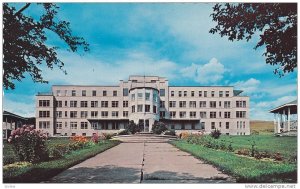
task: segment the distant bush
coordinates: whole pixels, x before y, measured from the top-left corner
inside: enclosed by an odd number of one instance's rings
[[[103,135],[107,141],[108,140],[111,139],[114,135],[115,134],[109,133],[103,133]]]
[[[176,134],[174,130],[168,130],[162,133],[165,135],[174,136],[176,135]]]
[[[210,136],[214,138],[214,139],[218,139],[219,138],[221,134],[220,130],[214,129],[216,130],[211,131]]]
[[[117,134],[120,135],[129,135],[131,133],[129,131],[125,129],[126,130],[122,130]]]
[[[152,132],[156,134],[160,134],[165,131],[167,130],[167,128],[165,124],[166,123],[160,122],[156,122],[153,124],[152,131]]]
[[[138,126],[140,125],[135,124],[134,121],[131,120],[128,125],[127,125],[125,129],[129,132],[128,133],[134,134],[141,131],[140,127]]]
[[[251,135],[259,135],[259,131],[253,130],[251,131]]]
[[[16,128],[18,129],[12,131],[11,135],[8,140],[8,142],[12,143],[15,149],[16,153],[21,161],[34,162],[38,162],[46,160],[49,158],[48,152],[46,146],[47,135],[41,131],[39,130],[35,130],[33,126],[24,125],[22,128]]]

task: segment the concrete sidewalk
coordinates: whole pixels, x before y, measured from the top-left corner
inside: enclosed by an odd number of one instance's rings
[[[49,181],[51,183],[213,183],[234,182],[234,180],[229,176],[220,172],[216,168],[197,159],[189,154],[178,149],[167,143],[168,138],[152,136],[133,136],[129,137],[120,137],[119,139],[125,142],[83,162],[72,167],[56,176]]]

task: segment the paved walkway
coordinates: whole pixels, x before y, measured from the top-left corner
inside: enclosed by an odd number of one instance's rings
[[[187,153],[179,150],[166,142],[170,138],[150,136],[125,136],[118,138],[123,141],[123,143],[70,168],[51,179],[49,182],[58,183],[216,183],[233,182],[233,179],[229,176],[220,172],[214,167],[212,165],[206,164]]]

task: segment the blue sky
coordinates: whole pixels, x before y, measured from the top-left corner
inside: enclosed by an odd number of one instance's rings
[[[59,4],[60,8],[58,18],[70,21],[72,30],[75,35],[84,37],[90,45],[91,52],[83,54],[70,53],[62,48],[59,51],[59,56],[64,62],[68,75],[64,75],[57,67],[52,70],[42,66],[44,77],[50,84],[41,84],[33,83],[29,76],[21,82],[16,82],[16,90],[4,91],[3,109],[25,116],[35,116],[35,95],[39,92],[47,92],[51,90],[51,86],[57,84],[85,84],[89,85],[118,84],[118,80],[127,80],[129,75],[139,74],[164,76],[168,78],[170,85],[191,85],[195,86],[208,85],[230,85],[238,89],[244,90],[244,94],[250,96],[250,111],[251,120],[272,120],[273,116],[267,111],[276,106],[297,99],[297,71],[281,78],[273,74],[274,67],[266,64],[263,55],[265,48],[253,49],[258,39],[257,35],[249,42],[244,41],[234,42],[229,41],[225,38],[221,38],[218,34],[213,35],[207,31],[217,23],[211,22],[212,3],[123,3],[119,4],[113,3],[65,3]],[[63,43],[54,35],[50,33],[48,44],[64,47]],[[39,14],[39,6],[32,6],[25,12],[35,17]]]

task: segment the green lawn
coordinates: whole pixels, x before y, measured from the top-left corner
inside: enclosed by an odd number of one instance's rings
[[[3,170],[3,179],[4,183],[38,183],[49,179],[66,169],[81,162],[98,154],[106,150],[119,144],[119,141],[112,141],[106,140],[94,146],[75,151],[72,152],[59,159],[40,163],[36,164],[29,164],[28,166],[20,167],[13,169]],[[56,139],[52,139],[52,143],[50,140],[48,145],[55,143],[59,143],[58,140],[62,140],[59,142],[66,142],[67,144],[68,139]]]
[[[231,141],[234,149],[246,148],[250,149],[251,147],[252,142],[255,141],[256,146],[259,151],[280,152],[285,158],[294,157],[297,155],[297,137],[276,137],[273,135],[260,135],[238,136],[231,136],[221,135],[220,139],[217,140],[224,140],[229,143]]]
[[[245,157],[238,156],[231,152],[227,152],[218,150],[215,150],[198,145],[188,143],[184,140],[171,141],[171,145],[172,144],[180,149],[189,153],[196,157],[216,166],[221,170],[235,177],[237,182],[244,183],[264,183],[268,182],[272,183],[277,182],[286,182],[293,183],[297,182],[297,165],[295,164],[282,163],[267,161],[261,161]]]

